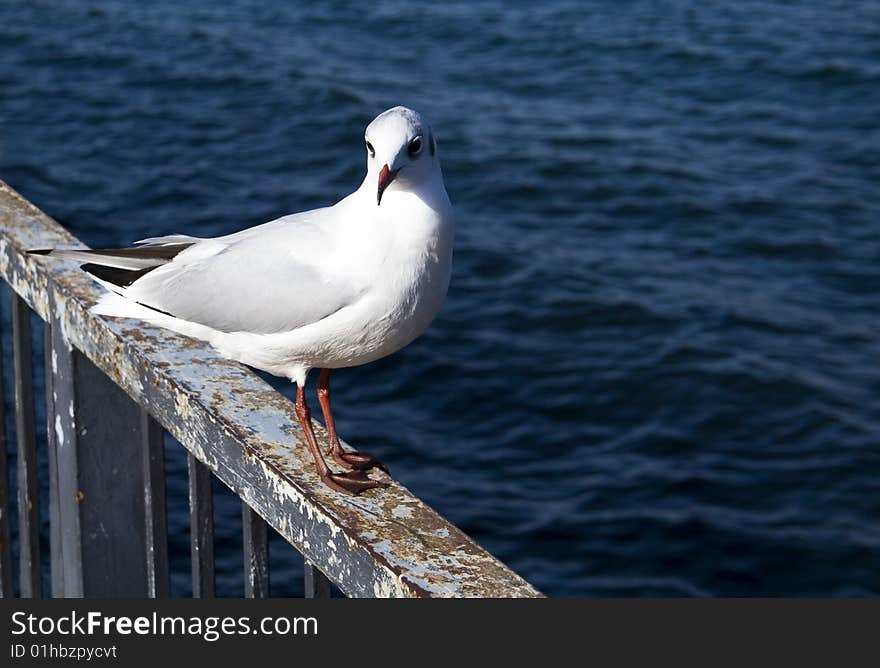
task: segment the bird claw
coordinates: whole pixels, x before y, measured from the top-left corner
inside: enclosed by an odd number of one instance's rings
[[[321,476],[321,478],[327,485],[336,490],[344,493],[355,494],[374,488],[387,486],[387,484],[369,478],[362,471],[357,470],[340,473],[329,472],[326,476]]]
[[[331,450],[331,454],[336,462],[341,466],[358,471],[364,471],[374,468],[378,468],[386,473],[391,475],[386,465],[379,460],[365,453]]]

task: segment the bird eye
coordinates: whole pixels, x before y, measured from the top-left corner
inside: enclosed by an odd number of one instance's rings
[[[372,144],[367,139],[366,144],[366,146],[368,151],[370,155],[370,157],[375,157],[375,150]]]
[[[408,153],[410,157],[414,157],[420,153],[422,149],[422,141],[421,137],[417,136],[410,141],[408,147]]]

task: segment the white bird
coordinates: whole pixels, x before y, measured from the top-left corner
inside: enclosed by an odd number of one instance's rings
[[[222,355],[297,383],[296,409],[322,481],[340,491],[355,493],[381,485],[363,472],[382,463],[368,455],[341,449],[330,406],[330,369],[361,365],[397,352],[421,334],[439,311],[450,281],[454,229],[451,204],[445,189],[434,134],[422,115],[406,107],[394,107],[377,116],[366,128],[367,174],[359,188],[332,206],[294,214],[226,236],[211,238],[175,235],[144,239],[131,248],[98,250],[55,250],[34,252],[86,262],[81,267],[109,290],[92,309],[95,313],[114,317],[137,318],[210,343]],[[317,391],[330,441],[330,455],[347,471],[335,472],[327,466],[316,441],[304,393],[307,376],[312,368],[322,369]]]

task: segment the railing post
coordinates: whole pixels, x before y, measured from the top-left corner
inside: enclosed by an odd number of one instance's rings
[[[61,517],[56,436],[55,423],[55,397],[52,358],[52,340],[51,323],[44,322],[44,365],[46,420],[49,482],[50,551],[51,596],[56,597],[64,597],[64,573],[63,542],[61,538]]]
[[[304,598],[330,598],[331,592],[331,582],[318,568],[308,561],[306,561],[304,567]]]
[[[269,592],[268,524],[242,500],[243,549],[244,573],[245,581],[244,592],[246,598],[269,598]]]
[[[2,337],[0,335],[0,598],[10,598],[14,595],[13,584],[13,569],[10,520],[10,493],[7,448],[8,447],[5,410],[5,389],[3,379],[3,360]]]
[[[190,519],[192,593],[194,598],[213,598],[215,594],[215,572],[213,532],[213,496],[211,486],[212,472],[193,455],[188,454],[188,464]]]
[[[13,292],[12,299],[13,350],[14,356],[17,457],[20,595],[24,598],[42,598],[42,584],[39,537],[39,498],[36,451],[32,365],[32,337],[30,316],[31,312],[27,303]]]
[[[152,418],[146,410],[140,409],[141,419],[142,459],[144,476],[143,483],[143,492],[145,515],[145,540],[148,595],[152,598],[167,598],[170,594],[167,537],[167,521],[165,497],[164,446],[164,432],[160,424]]]
[[[53,320],[51,327],[51,352],[46,364],[51,366],[51,416],[53,457],[58,508],[53,517],[59,526],[52,527],[52,535],[57,536],[61,551],[61,588],[53,587],[53,594],[68,597],[146,597],[150,594],[147,561],[148,556],[144,484],[144,425],[140,407],[122,390],[83,355],[66,342],[59,320]],[[63,317],[54,306],[55,317]]]

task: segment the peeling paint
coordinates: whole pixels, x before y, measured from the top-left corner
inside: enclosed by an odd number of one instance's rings
[[[56,414],[54,423],[54,427],[57,446],[62,449],[64,445],[64,433],[63,426],[61,420],[61,415]]]

